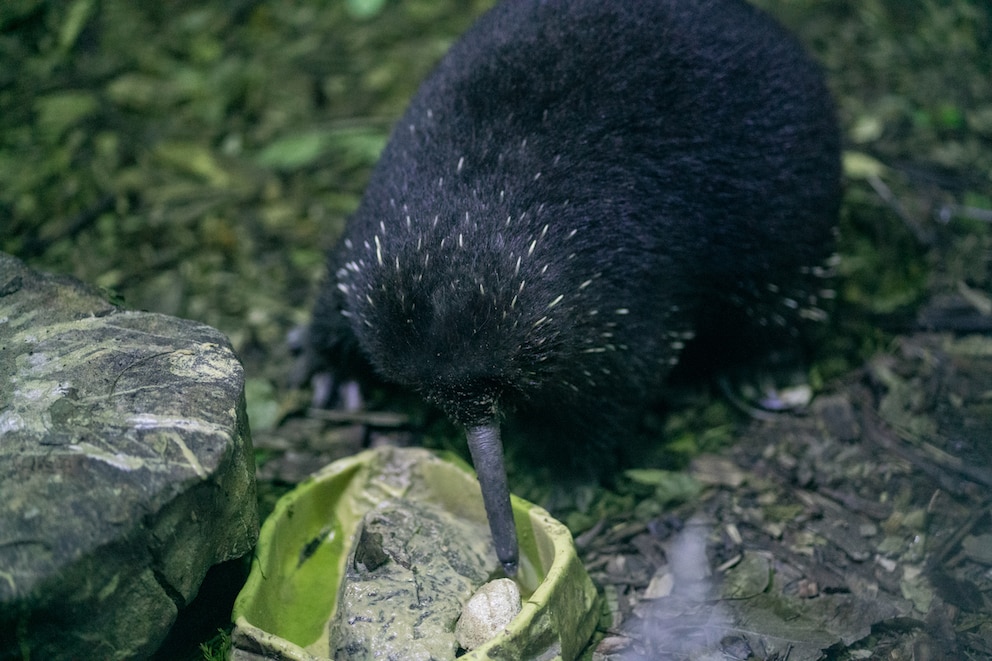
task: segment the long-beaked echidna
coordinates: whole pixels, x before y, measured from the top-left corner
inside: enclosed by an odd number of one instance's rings
[[[465,427],[499,557],[509,573],[515,572],[518,551],[502,454],[500,426],[504,412],[521,420],[543,420],[565,452],[584,439],[630,427],[702,324],[719,323],[720,311],[744,310],[756,325],[789,326],[818,314],[816,270],[831,253],[839,199],[839,138],[833,107],[821,73],[794,39],[763,13],[741,0],[652,0],[641,2],[590,0],[507,0],[488,12],[454,45],[415,95],[381,156],[361,203],[331,255],[329,277],[319,296],[310,333],[313,354],[332,364],[355,350],[385,379],[415,389]]]

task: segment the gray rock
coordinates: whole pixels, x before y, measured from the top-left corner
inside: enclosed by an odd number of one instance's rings
[[[133,658],[151,655],[169,631],[179,609],[191,601],[208,569],[218,562],[242,556],[254,546],[258,525],[252,451],[243,395],[244,371],[222,334],[201,324],[155,314],[124,311],[104,301],[94,290],[70,278],[36,273],[14,258],[0,253],[0,658]]]
[[[339,591],[336,612],[329,625],[330,656],[335,659],[409,661],[436,661],[455,658],[458,647],[454,629],[464,604],[495,569],[492,546],[486,527],[459,518],[435,505],[400,498],[380,503],[364,516],[357,542],[349,557]]]

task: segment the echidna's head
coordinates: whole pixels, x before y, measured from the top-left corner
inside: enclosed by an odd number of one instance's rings
[[[552,266],[533,267],[537,245],[528,252],[513,249],[500,231],[481,233],[472,222],[449,223],[447,232],[442,224],[430,221],[421,226],[400,224],[387,228],[399,237],[387,235],[385,223],[368,240],[351,238],[344,242],[350,256],[337,274],[338,286],[346,296],[346,312],[367,356],[385,379],[416,389],[461,424],[469,425],[492,419],[500,398],[512,391],[517,394],[542,381],[541,369],[559,344],[553,310],[559,302],[543,294],[542,282],[548,282]]]

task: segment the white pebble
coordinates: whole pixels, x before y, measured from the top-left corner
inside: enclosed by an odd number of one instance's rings
[[[506,578],[491,581],[482,586],[466,603],[455,628],[456,639],[462,648],[470,651],[480,646],[504,629],[521,609],[521,595],[518,587],[513,580]]]

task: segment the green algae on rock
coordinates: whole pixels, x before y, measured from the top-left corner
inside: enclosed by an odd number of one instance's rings
[[[381,502],[363,517],[357,542],[350,553],[339,593],[335,615],[330,624],[329,645],[332,658],[368,659],[397,657],[412,660],[454,658],[459,647],[453,629],[464,606],[474,592],[498,568],[486,526],[456,517],[440,506],[402,499]]]
[[[95,290],[71,278],[37,273],[13,258],[0,253],[0,375],[0,447],[0,640],[26,658],[141,658],[153,653],[168,633],[180,609],[191,602],[210,566],[249,553],[257,534],[254,470],[243,394],[244,372],[225,338],[218,331],[198,323],[157,314],[125,311],[106,302]]]

